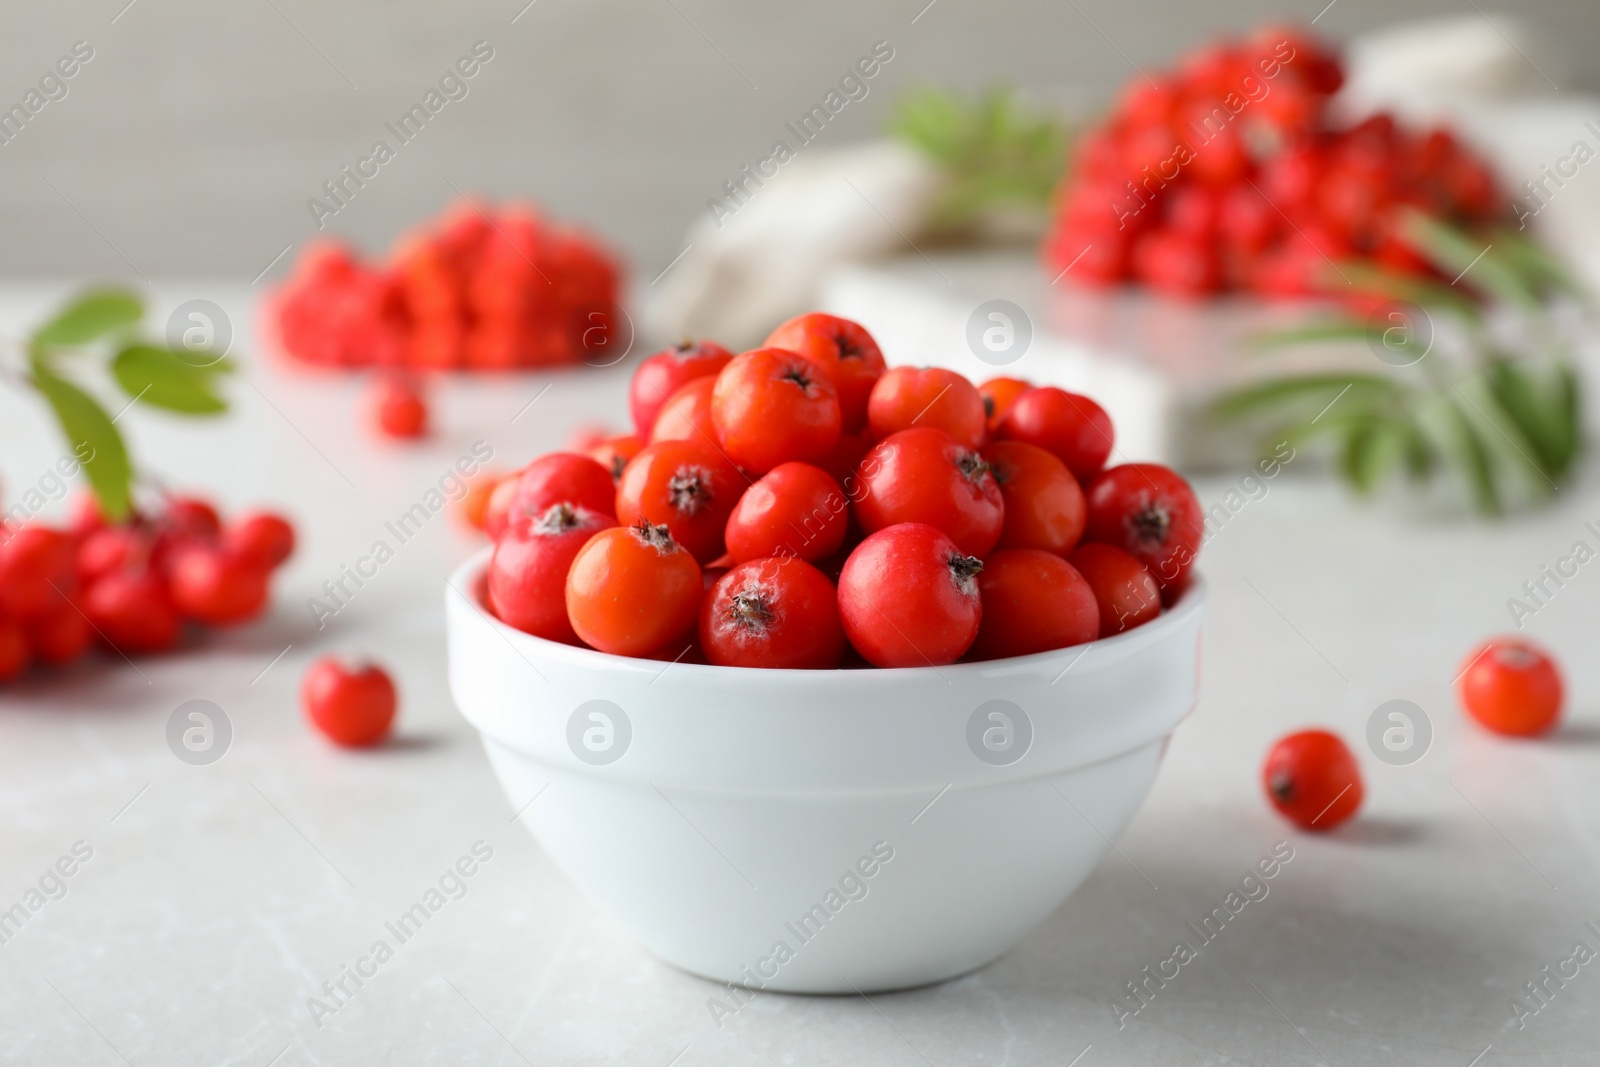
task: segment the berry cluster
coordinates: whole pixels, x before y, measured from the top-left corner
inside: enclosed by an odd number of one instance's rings
[[[1382,112],[1346,129],[1335,126],[1327,105],[1344,78],[1338,59],[1322,42],[1297,30],[1267,27],[1239,41],[1217,43],[1188,54],[1175,69],[1133,80],[1104,123],[1081,138],[1069,173],[1056,194],[1055,218],[1043,252],[1050,268],[1084,284],[1109,285],[1133,280],[1173,295],[1196,296],[1232,289],[1276,297],[1301,296],[1345,285],[1327,264],[1359,259],[1404,276],[1432,276],[1432,268],[1406,238],[1402,220],[1407,209],[1469,227],[1503,217],[1507,206],[1487,165],[1446,130],[1408,131]]]
[[[487,603],[504,622],[538,636],[622,655],[766,668],[911,667],[1030,654],[1085,642],[1141,625],[1184,590],[1202,535],[1202,512],[1187,482],[1164,466],[1134,463],[1105,469],[1114,431],[1105,410],[1087,397],[1004,377],[976,386],[951,370],[887,367],[877,344],[861,325],[817,312],[784,323],[757,349],[736,355],[711,342],[687,342],[645,359],[631,381],[634,434],[597,440],[586,453],[558,452],[541,457],[470,505],[496,543],[486,582]]]
[[[36,522],[18,527],[0,526],[0,682],[18,678],[31,664],[62,665],[82,657],[97,639],[123,655],[159,653],[177,645],[186,621],[212,626],[233,625],[257,617],[268,603],[270,574],[294,551],[294,530],[281,516],[263,512],[250,514],[224,526],[214,508],[201,498],[172,496],[165,499],[160,510],[137,514],[124,523],[108,523],[93,504],[86,502],[69,528],[54,528]]]
[[[447,211],[438,221],[400,239],[386,264],[364,263],[346,246],[322,240],[305,248],[291,276],[272,297],[269,317],[275,321],[283,349],[311,363],[345,366],[406,366],[422,369],[490,371],[575,362],[610,345],[618,307],[618,267],[590,236],[571,228],[552,225],[531,209],[513,206],[496,210],[469,203]]]

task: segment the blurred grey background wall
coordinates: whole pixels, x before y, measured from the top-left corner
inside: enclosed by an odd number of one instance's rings
[[[997,81],[1104,100],[1139,66],[1159,66],[1195,42],[1271,19],[1309,22],[1336,40],[1405,18],[1473,12],[1472,0],[1337,0],[1290,8],[1253,0],[1126,2],[1119,0],[744,0],[208,0],[9,0],[0,35],[0,109],[19,105],[81,40],[94,52],[70,77],[46,82],[43,103],[0,148],[0,273],[10,276],[256,276],[284,249],[317,233],[307,201],[367,154],[386,131],[482,40],[494,51],[449,102],[325,226],[373,251],[462,191],[533,197],[557,217],[579,221],[603,234],[646,280],[678,254],[684,229],[728,177],[758,158],[878,40],[890,42],[895,57],[821,136],[828,145],[875,134],[899,91],[928,81],[975,89]],[[1524,0],[1514,12],[1569,48],[1571,89],[1595,85],[1600,8],[1593,0]]]

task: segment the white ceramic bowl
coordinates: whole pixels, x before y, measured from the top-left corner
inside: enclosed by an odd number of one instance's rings
[[[994,662],[896,670],[764,671],[629,659],[537,639],[498,622],[480,603],[486,550],[453,574],[447,596],[450,677],[454,701],[478,731],[512,807],[560,867],[653,953],[680,968],[718,981],[791,992],[844,993],[902,988],[953,977],[991,962],[1047,916],[1079,885],[1128,824],[1153,782],[1167,737],[1196,703],[1204,589],[1198,582],[1171,611],[1132,632],[1073,648]]]

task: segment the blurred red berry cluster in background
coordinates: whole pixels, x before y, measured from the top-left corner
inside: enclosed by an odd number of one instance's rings
[[[270,575],[294,552],[294,528],[281,516],[259,511],[224,524],[213,506],[199,497],[167,496],[157,508],[135,513],[125,522],[109,523],[87,499],[68,528],[55,528],[39,522],[0,525],[0,683],[20,676],[31,664],[64,665],[83,657],[96,642],[122,655],[158,653],[177,646],[186,622],[216,627],[240,624],[259,616],[268,604]]]
[[[347,245],[321,239],[304,248],[292,274],[271,297],[267,314],[283,350],[310,363],[345,367],[406,366],[419,369],[491,371],[576,362],[610,343],[618,308],[619,267],[591,235],[551,223],[530,206],[511,204],[498,208],[469,201],[447,209],[438,219],[399,239],[385,263],[364,262]]]
[[[1509,210],[1489,167],[1445,129],[1406,130],[1382,112],[1346,128],[1337,126],[1328,104],[1344,80],[1340,61],[1326,44],[1299,30],[1267,26],[1238,41],[1216,43],[1190,53],[1174,69],[1132,80],[1103,124],[1081,137],[1068,174],[1056,192],[1053,223],[1043,251],[1051,273],[1092,286],[1139,281],[1158,291],[1186,297],[1240,289],[1271,297],[1302,296],[1346,287],[1329,263],[1360,259],[1405,276],[1432,276],[1430,265],[1403,239],[1401,221],[1406,208],[1466,227],[1498,220]]]

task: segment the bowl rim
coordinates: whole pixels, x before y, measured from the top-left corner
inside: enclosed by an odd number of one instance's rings
[[[686,680],[763,679],[786,685],[818,685],[833,679],[847,679],[853,684],[898,686],[933,681],[949,685],[951,673],[959,677],[989,674],[1032,673],[1053,660],[1072,655],[1075,663],[1093,651],[1114,651],[1119,659],[1168,638],[1170,631],[1186,624],[1190,617],[1201,612],[1208,597],[1208,585],[1198,571],[1191,571],[1191,582],[1174,605],[1149,622],[1128,631],[1086,643],[1022,656],[921,667],[810,670],[777,668],[733,667],[623,656],[545,639],[512,627],[495,616],[484,601],[486,570],[495,547],[491,544],[474,553],[455,568],[446,580],[447,596],[458,596],[481,620],[493,628],[520,656],[524,646],[544,660],[582,670],[658,674],[671,667],[675,672],[690,672]]]

